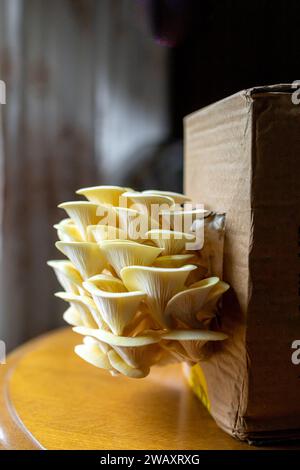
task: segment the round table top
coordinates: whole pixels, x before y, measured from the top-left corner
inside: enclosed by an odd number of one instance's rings
[[[180,365],[173,365],[162,368],[156,367],[147,378],[137,380],[121,376],[115,377],[84,362],[73,353],[74,345],[80,342],[78,336],[67,327],[38,338],[15,350],[9,357],[6,365],[0,365],[0,448],[21,449],[129,449],[155,449],[159,450],[178,449],[204,450],[209,449],[256,449],[251,446],[237,441],[219,429],[204,407],[200,403],[187,384]]]

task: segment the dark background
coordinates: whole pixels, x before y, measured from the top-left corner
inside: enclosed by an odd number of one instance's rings
[[[172,129],[173,135],[182,137],[182,118],[193,111],[248,87],[278,83],[288,83],[297,79],[299,72],[300,48],[299,34],[300,2],[294,1],[285,1],[253,0],[249,2],[233,0],[215,1],[188,0],[184,1],[158,1],[154,3],[165,18],[166,27],[161,24],[161,34],[170,37],[169,44],[176,46],[170,48],[170,91]],[[168,30],[168,9],[178,12],[177,35]],[[168,8],[163,8],[164,3]],[[184,13],[180,11],[180,5]]]

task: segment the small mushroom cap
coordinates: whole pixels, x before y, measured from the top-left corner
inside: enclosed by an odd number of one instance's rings
[[[196,328],[199,327],[199,321],[196,315],[200,312],[208,298],[209,294],[219,281],[219,277],[212,277],[203,280],[197,283],[197,286],[191,287],[191,286],[187,289],[174,295],[169,301],[166,307],[164,314],[165,318],[170,320],[178,319],[187,326]]]
[[[69,219],[64,219],[59,222],[59,223],[54,225],[54,227],[57,231],[57,233],[59,240],[64,241],[83,241],[80,231],[72,220],[72,219],[67,218]]]
[[[91,336],[99,340],[112,346],[129,347],[139,347],[151,344],[158,343],[162,337],[158,333],[152,332],[147,332],[147,334],[133,337],[117,335],[100,329],[94,329],[83,327],[76,327],[72,329],[75,332],[85,336]]]
[[[114,206],[120,206],[120,198],[124,192],[128,191],[128,188],[121,187],[117,186],[95,186],[93,187],[82,188],[75,192],[80,195],[84,196],[90,201],[97,204],[106,204]]]
[[[121,229],[114,226],[106,225],[92,225],[87,227],[87,232],[89,241],[94,241],[98,243],[100,243],[105,240],[117,240],[121,239],[122,240],[127,239],[127,236],[125,231]]]
[[[89,225],[96,225],[100,223],[101,219],[107,215],[109,210],[107,207],[96,204],[86,201],[70,201],[58,205],[58,207],[65,210],[70,218],[74,221],[83,239],[83,240],[87,240],[87,235],[86,230]]]
[[[138,310],[139,304],[145,297],[145,293],[137,291],[133,292],[112,292],[102,291],[91,283],[84,283],[84,287],[91,293],[96,304],[105,322],[115,334],[122,334],[127,325],[132,321]]]
[[[229,337],[224,333],[210,330],[174,330],[162,335],[163,339],[172,342],[170,343],[166,343],[165,347],[174,353],[174,350],[181,355],[183,361],[198,362],[206,356],[207,352],[203,349],[208,341],[221,341],[225,340]]]
[[[183,266],[187,264],[193,264],[192,262],[194,259],[195,255],[193,254],[179,254],[177,255],[168,255],[160,256],[154,261],[153,266],[157,267],[166,268],[178,268]]]
[[[85,284],[89,293],[96,292],[90,284],[91,284],[101,291],[114,292],[126,292],[127,290],[126,288],[120,279],[115,277],[111,275],[104,274],[101,274],[93,276],[87,280]]]
[[[112,366],[107,356],[100,348],[96,343],[90,343],[84,342],[86,343],[75,346],[74,350],[76,354],[84,360],[92,365],[102,369],[111,370]]]
[[[213,309],[215,308],[217,303],[220,298],[230,287],[227,283],[223,281],[219,281],[218,283],[213,286],[208,295],[206,299],[206,302],[204,307],[206,310]],[[188,287],[192,288],[199,287],[197,286],[201,285],[201,281],[195,283]]]
[[[221,341],[227,339],[228,335],[224,333],[210,330],[173,330],[162,334],[162,339],[169,340],[176,340],[181,342],[188,341],[197,341],[201,340],[208,341]]]
[[[175,208],[163,209],[160,212],[161,220],[161,224],[163,228],[169,228],[176,231],[183,231],[188,232],[191,228],[195,220],[204,219],[206,215],[210,214],[210,211],[203,209],[190,209],[180,208],[179,210],[177,205]]]
[[[122,207],[116,207],[115,210],[118,216],[119,228],[125,232],[127,239],[139,242],[140,241],[144,241],[145,237],[145,233],[151,229],[156,229],[160,228],[158,214],[157,218],[149,216],[148,214],[145,214],[133,209]]]
[[[186,280],[189,273],[196,268],[194,265],[186,265],[176,269],[167,269],[154,267],[136,266],[132,266],[126,267],[121,270],[121,277],[128,290],[140,290],[146,293],[147,297],[145,301],[149,308],[150,313],[156,322],[162,327],[167,327],[164,318],[164,310],[170,298],[178,292],[183,289]]]
[[[100,249],[97,243],[87,242],[62,242],[58,241],[55,245],[59,251],[60,251],[66,256],[67,256],[80,273],[83,278],[86,279],[93,276],[97,274],[103,270],[106,264],[106,259],[103,253]]]
[[[175,231],[169,230],[155,229],[147,232],[145,235],[154,244],[162,249],[162,255],[173,255],[182,253],[186,248],[187,243],[195,241],[195,235],[193,234]]]
[[[101,328],[107,328],[99,313],[93,300],[89,297],[82,295],[76,295],[64,292],[56,292],[55,296],[67,302],[69,302],[73,309],[75,309],[79,313],[81,321],[78,326],[82,325],[91,328],[97,328],[97,326]]]
[[[187,196],[183,194],[179,193],[166,191],[152,190],[146,190],[141,192],[143,193],[141,194],[151,194],[169,197],[176,203],[174,204],[183,204],[183,203],[191,201],[191,199]]]
[[[80,274],[69,260],[51,260],[46,263],[53,269],[58,280],[61,285],[67,292],[71,292],[75,294],[79,293],[83,280]]]
[[[63,317],[64,321],[70,325],[73,326],[85,326],[83,322],[82,318],[80,314],[76,309],[71,306],[64,312]]]
[[[148,194],[137,192],[125,192],[122,196],[127,199],[133,204],[133,208],[142,211],[150,216],[152,212],[158,210],[158,212],[163,209],[167,209],[175,205],[174,200],[170,197],[157,194]]]
[[[113,267],[119,276],[122,269],[127,266],[138,265],[151,265],[156,258],[162,253],[162,249],[126,240],[112,240],[114,241],[105,240],[100,244],[101,248],[106,255],[108,261]]]

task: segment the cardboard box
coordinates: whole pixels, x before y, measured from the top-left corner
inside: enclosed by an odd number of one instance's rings
[[[300,438],[300,363],[300,288],[300,105],[294,104],[297,92],[291,85],[285,84],[245,90],[185,117],[185,190],[195,203],[204,203],[207,208],[226,212],[226,229],[224,253],[224,279],[233,287],[224,297],[221,328],[231,335],[211,359],[192,370],[190,381],[220,427],[237,438],[251,442]]]

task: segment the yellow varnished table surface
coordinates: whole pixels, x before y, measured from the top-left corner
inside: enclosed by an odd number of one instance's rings
[[[62,329],[36,339],[19,348],[8,357],[7,365],[0,365],[0,448],[7,449],[157,449],[190,449],[194,450],[217,449],[231,449],[242,450],[255,448],[235,440],[219,429],[207,412],[190,390],[183,376],[180,365],[170,366],[163,368],[155,368],[147,378],[138,380],[121,377],[115,377],[86,363],[76,356],[73,351],[74,345],[79,342],[79,337],[69,329]]]

